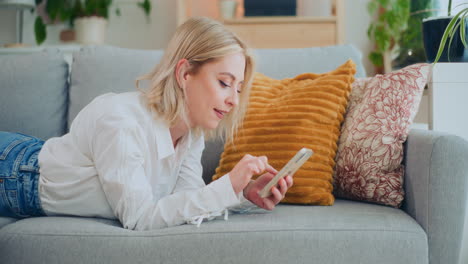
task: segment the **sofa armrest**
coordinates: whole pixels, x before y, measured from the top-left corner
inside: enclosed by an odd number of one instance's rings
[[[460,256],[464,230],[465,214],[467,204],[468,170],[468,142],[460,137],[439,132],[423,130],[411,130],[405,145],[405,200],[403,209],[421,225],[427,233],[429,250],[429,263],[433,264],[438,263],[457,264]]]

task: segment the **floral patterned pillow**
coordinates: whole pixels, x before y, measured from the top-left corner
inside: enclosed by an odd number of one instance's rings
[[[427,81],[430,64],[415,64],[385,75],[378,75],[374,77],[357,79],[353,84],[345,120],[341,128],[341,134],[338,145],[334,178],[334,195],[338,197],[371,202],[397,207],[401,206],[404,196],[403,184],[404,174],[404,168],[402,164],[403,154],[403,145],[409,132],[410,126],[417,112],[425,85]]]

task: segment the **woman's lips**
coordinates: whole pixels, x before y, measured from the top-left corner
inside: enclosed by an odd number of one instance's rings
[[[222,111],[215,109],[214,110],[215,112],[218,117],[218,118],[222,119],[224,117],[224,113]]]

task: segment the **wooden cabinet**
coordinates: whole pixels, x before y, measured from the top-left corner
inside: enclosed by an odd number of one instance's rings
[[[227,27],[236,33],[251,46],[255,48],[298,48],[318,46],[326,46],[341,43],[341,40],[336,31],[336,18],[332,17],[328,18],[298,17],[260,17],[256,18],[249,18],[226,20],[224,22]]]
[[[332,16],[322,17],[302,17],[298,16],[294,17],[243,17],[226,20],[219,19],[215,14],[214,18],[223,22],[226,26],[237,34],[247,43],[254,48],[297,48],[343,44],[344,34],[344,0],[333,0],[333,9]],[[186,19],[192,15],[204,15],[199,13],[195,14],[191,12],[193,3],[192,0],[178,0],[177,6],[178,8],[178,24],[183,23]],[[216,0],[211,7],[214,11],[207,8],[207,14],[213,16],[216,12]],[[209,0],[204,0],[205,4]]]

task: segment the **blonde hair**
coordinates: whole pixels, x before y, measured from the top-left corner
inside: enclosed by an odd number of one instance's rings
[[[150,86],[148,91],[144,91],[150,108],[154,110],[158,115],[168,122],[169,126],[174,125],[179,117],[188,124],[188,114],[186,110],[186,104],[184,91],[179,85],[176,79],[176,66],[179,60],[187,59],[191,66],[191,73],[196,73],[204,64],[228,55],[241,52],[245,57],[244,81],[242,87],[242,91],[239,95],[239,106],[224,117],[214,131],[204,131],[207,138],[217,137],[224,138],[228,141],[232,140],[238,128],[242,126],[242,122],[247,108],[254,69],[254,59],[245,43],[220,23],[214,20],[204,17],[193,17],[178,27],[167,48],[159,64],[149,73],[137,78],[136,83],[137,89],[139,89],[139,82],[143,80],[150,80]],[[202,129],[196,128],[196,133],[200,133]]]

